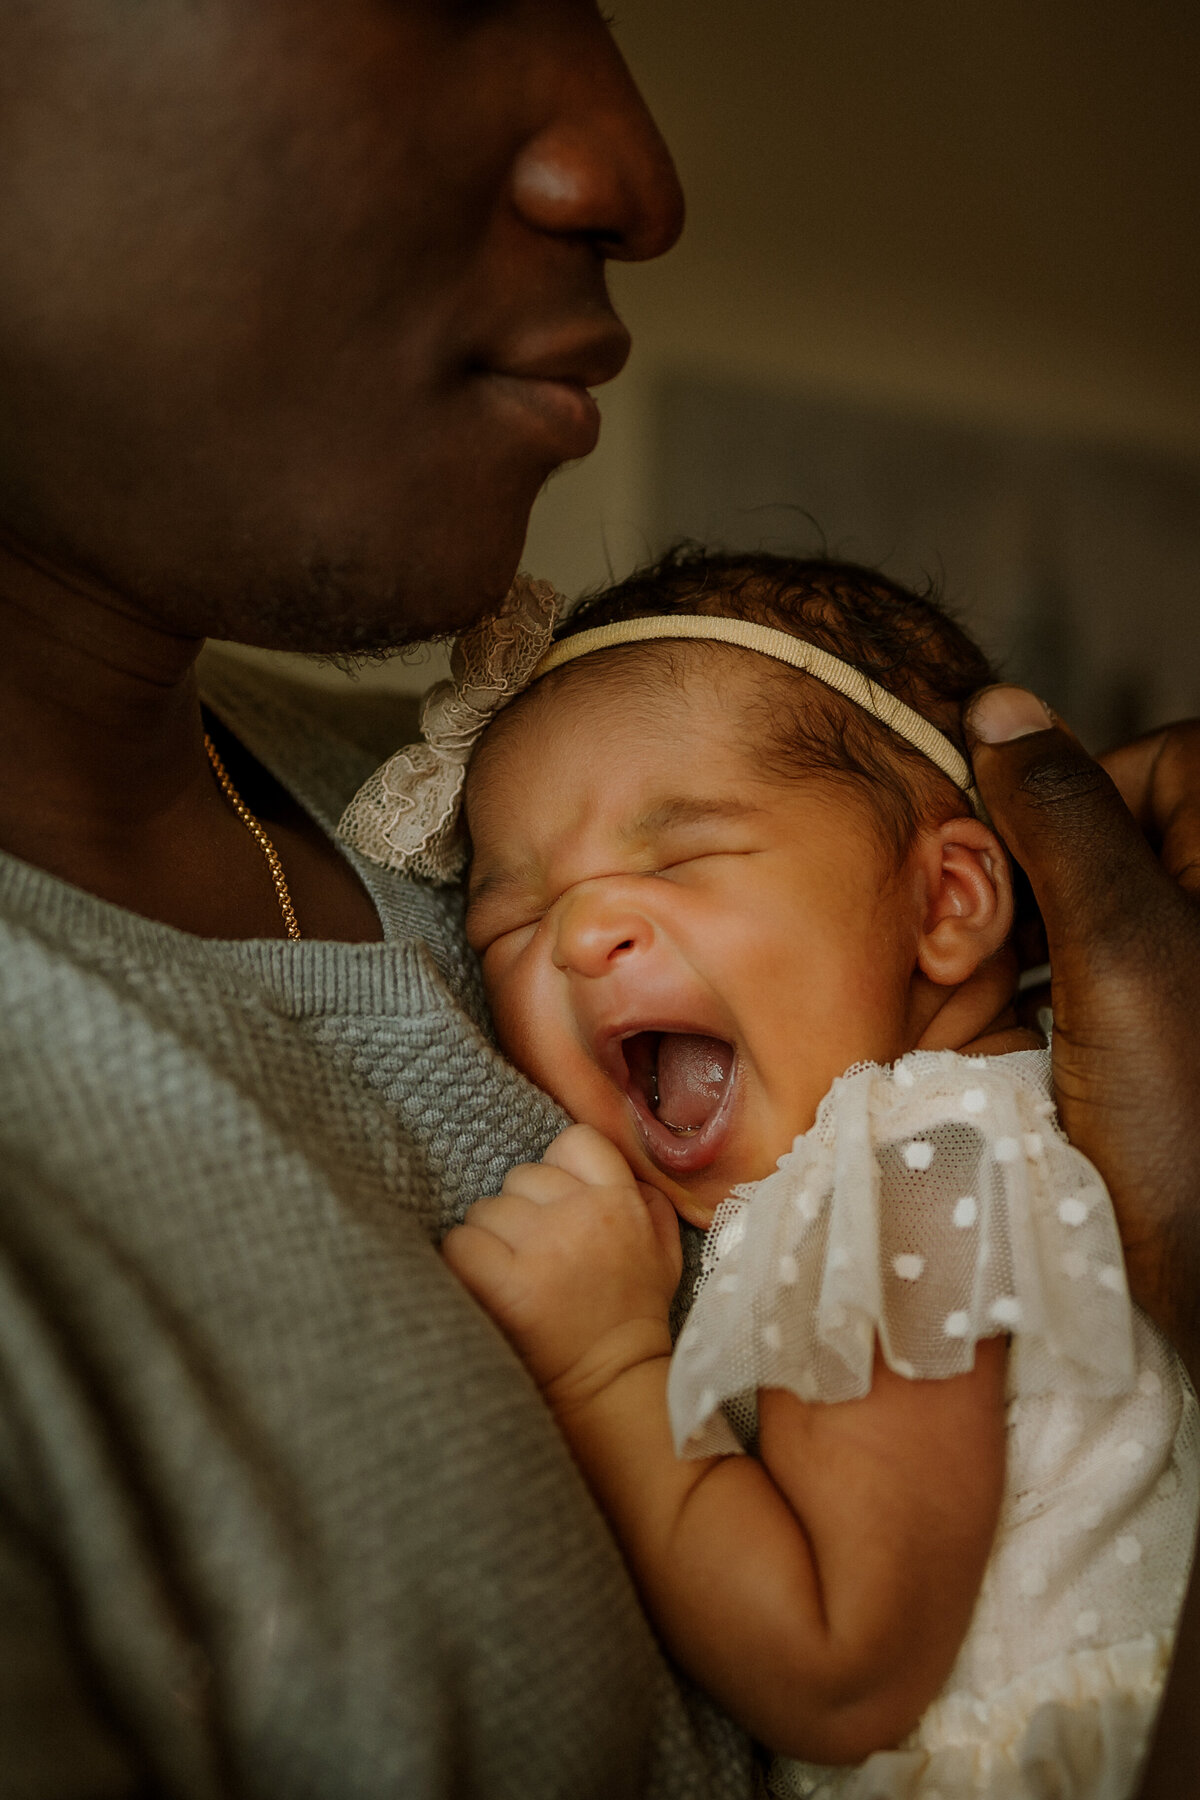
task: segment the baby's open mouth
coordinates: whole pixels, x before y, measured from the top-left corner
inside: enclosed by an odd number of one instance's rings
[[[703,1167],[714,1159],[724,1137],[732,1093],[735,1053],[732,1044],[720,1038],[693,1033],[645,1030],[622,1039],[621,1046],[628,1074],[628,1092],[648,1150],[661,1167],[674,1171]]]
[[[651,1113],[669,1130],[679,1135],[693,1135],[701,1130],[720,1104],[732,1071],[734,1056],[732,1046],[721,1039],[693,1034],[642,1031],[622,1042],[629,1074]]]

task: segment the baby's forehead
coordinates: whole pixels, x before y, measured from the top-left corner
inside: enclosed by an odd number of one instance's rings
[[[858,821],[862,803],[844,782],[835,787],[771,754],[763,709],[772,705],[753,681],[759,660],[731,648],[724,657],[704,656],[664,674],[649,652],[679,653],[680,647],[653,645],[588,679],[590,657],[546,677],[500,713],[477,746],[466,780],[466,818],[475,866],[543,861],[566,843],[588,838],[649,855],[684,839],[714,842],[752,819],[796,824],[796,807],[814,799]]]
[[[716,668],[714,658],[692,657],[693,646],[655,645],[586,657],[542,679],[503,710],[480,739],[468,770],[465,799],[469,818],[528,781],[541,785],[550,772],[559,785],[603,777],[612,785],[645,772],[648,759],[675,762],[684,740],[707,764],[738,768],[739,778],[755,774],[753,745],[762,738],[752,716],[761,703],[736,651],[729,653],[733,667]]]
[[[543,677],[500,712],[481,740],[472,763],[484,762],[500,749],[511,755],[530,754],[551,735],[568,747],[574,734],[585,734],[613,721],[632,733],[649,734],[676,727],[681,716],[716,739],[739,743],[758,712],[789,674],[766,659],[727,645],[702,642],[663,641],[607,648],[590,654]]]

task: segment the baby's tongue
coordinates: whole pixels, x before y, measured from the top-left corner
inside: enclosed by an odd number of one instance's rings
[[[659,1045],[657,1065],[658,1117],[665,1125],[694,1131],[705,1124],[720,1101],[732,1068],[733,1052],[730,1044],[718,1038],[683,1033],[663,1033]]]

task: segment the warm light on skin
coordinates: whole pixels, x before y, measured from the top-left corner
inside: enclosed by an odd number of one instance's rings
[[[743,743],[737,699],[749,700],[755,670],[745,652],[731,651],[720,671],[654,692],[623,690],[614,680],[547,682],[502,716],[476,753],[466,804],[474,849],[467,930],[481,959],[500,1042],[507,1054],[573,1116],[605,1132],[640,1177],[666,1192],[684,1217],[703,1225],[734,1183],[762,1178],[813,1118],[833,1079],[858,1059],[892,1060],[931,1036],[954,991],[1008,933],[1007,871],[992,835],[971,819],[924,832],[898,869],[870,812],[847,785],[816,777],[764,777]],[[722,1037],[736,1048],[735,1093],[729,1129],[712,1164],[676,1179],[651,1160],[638,1132],[633,1107],[596,1050],[607,1034],[657,1028]]]

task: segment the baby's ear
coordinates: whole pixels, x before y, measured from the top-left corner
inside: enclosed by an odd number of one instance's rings
[[[961,817],[921,832],[914,854],[919,878],[923,880],[925,905],[918,946],[918,967],[927,978],[940,985],[955,986],[965,981],[1005,943],[1013,924],[1012,880],[1007,856],[994,832],[973,817]]]

